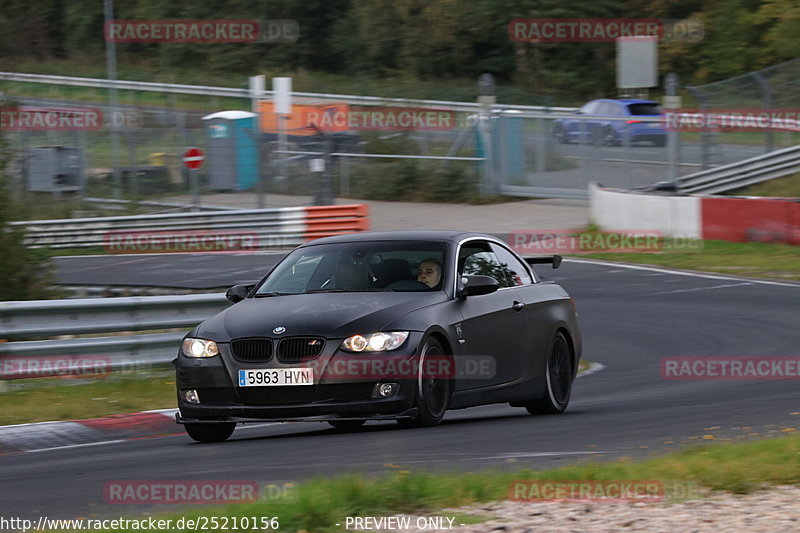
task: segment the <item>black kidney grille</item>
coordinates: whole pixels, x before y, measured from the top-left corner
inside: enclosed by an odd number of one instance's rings
[[[282,361],[297,361],[304,358],[315,357],[321,353],[325,343],[325,339],[316,337],[298,337],[282,339],[278,346],[278,358]]]
[[[253,338],[251,339],[236,339],[231,342],[232,352],[235,358],[241,361],[252,362],[265,362],[271,360],[273,353],[273,347],[271,339],[261,338]]]

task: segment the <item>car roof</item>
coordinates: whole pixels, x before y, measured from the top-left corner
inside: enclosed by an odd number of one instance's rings
[[[322,238],[307,242],[300,246],[305,246],[321,244],[330,244],[350,242],[383,241],[420,241],[439,242],[446,241],[457,242],[470,237],[483,238],[497,241],[496,237],[487,234],[475,232],[466,232],[459,230],[410,230],[408,231],[389,231],[352,233],[348,234]]]

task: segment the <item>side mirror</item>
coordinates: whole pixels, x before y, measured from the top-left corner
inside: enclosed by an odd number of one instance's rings
[[[457,293],[457,298],[464,298],[468,296],[474,296],[488,294],[497,291],[499,287],[499,283],[495,278],[484,275],[462,275],[459,280],[459,287]]]
[[[227,291],[225,295],[227,299],[233,303],[236,303],[246,298],[249,293],[253,289],[254,285],[239,284],[232,287]]]

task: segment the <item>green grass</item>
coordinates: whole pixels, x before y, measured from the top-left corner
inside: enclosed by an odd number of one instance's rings
[[[590,258],[661,266],[755,277],[800,281],[800,247],[786,244],[742,243],[733,243],[722,241],[709,240],[700,242],[693,243],[702,249],[683,251],[676,249],[652,253],[648,252],[590,253],[578,256],[584,258]]]
[[[6,425],[57,420],[86,419],[156,409],[176,407],[175,374],[162,372],[157,375],[144,376],[124,373],[115,373],[104,379],[77,378],[69,379],[57,379],[15,380],[5,385],[5,390],[0,393],[0,425]]]
[[[752,196],[775,197],[800,197],[800,172],[790,176],[771,180],[754,185],[746,188],[733,191],[727,194],[737,196]]]
[[[233,505],[214,508],[196,508],[159,516],[173,520],[206,516],[229,517],[279,517],[280,530],[315,532],[341,531],[346,516],[383,516],[404,513],[424,513],[440,516],[456,517],[458,523],[475,523],[485,520],[480,516],[469,516],[462,511],[446,510],[476,503],[508,499],[510,483],[519,480],[657,480],[664,483],[668,502],[683,498],[671,496],[687,493],[691,499],[703,496],[710,490],[746,493],[775,484],[785,485],[800,484],[800,434],[748,442],[704,445],[642,461],[625,459],[610,463],[583,463],[551,470],[506,472],[491,470],[467,473],[455,472],[437,473],[405,470],[401,465],[386,464],[387,473],[377,476],[368,476],[357,472],[332,478],[317,478],[292,487],[285,499]]]

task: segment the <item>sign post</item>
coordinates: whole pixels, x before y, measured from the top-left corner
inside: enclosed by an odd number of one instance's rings
[[[287,176],[287,170],[286,166],[287,154],[284,153],[287,149],[288,144],[286,123],[291,113],[292,105],[292,77],[277,77],[272,78],[274,111],[278,119],[279,159],[279,175],[276,180],[283,183]]]
[[[205,158],[203,151],[200,148],[192,147],[187,149],[183,156],[183,164],[189,170],[190,185],[192,192],[192,202],[195,208],[199,207],[200,203],[198,178],[197,175],[197,170],[203,165]]]
[[[679,82],[677,74],[673,72],[666,75],[664,83],[665,92],[664,101],[664,107],[667,112],[680,108],[681,103],[678,94]],[[678,158],[678,145],[679,139],[677,130],[672,128],[668,130],[668,142],[667,147],[668,151],[669,171],[669,180],[674,183],[678,180],[678,168],[677,164]]]

